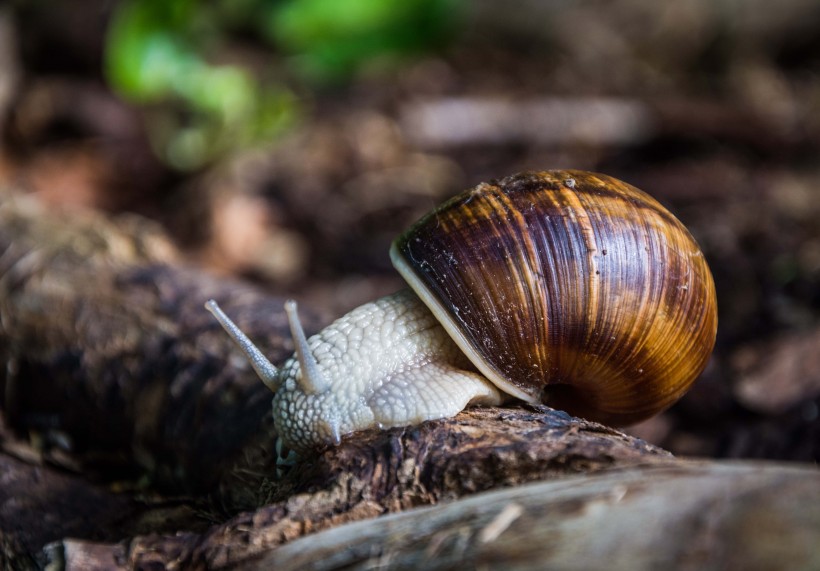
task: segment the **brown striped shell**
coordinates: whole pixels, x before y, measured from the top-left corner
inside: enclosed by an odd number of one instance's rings
[[[533,402],[540,401],[582,417],[619,426],[636,422],[665,409],[683,395],[704,368],[714,345],[717,324],[716,297],[712,276],[700,248],[685,227],[657,201],[635,187],[605,175],[574,171],[520,173],[496,182],[482,184],[451,199],[418,222],[394,242],[390,255],[400,272],[474,364],[489,379],[508,394]]]

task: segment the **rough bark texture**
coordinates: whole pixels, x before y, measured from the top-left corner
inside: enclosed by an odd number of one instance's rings
[[[820,562],[817,541],[820,536],[820,473],[811,468],[778,464],[698,462],[681,461],[676,464],[612,471],[596,476],[582,475],[479,494],[462,500],[372,519],[379,511],[378,505],[361,514],[366,520],[341,526],[330,517],[329,529],[299,540],[304,531],[285,513],[276,514],[288,525],[272,525],[260,510],[254,517],[237,518],[204,534],[145,537],[115,545],[69,540],[51,547],[44,560],[62,564],[68,570],[183,567],[198,569],[451,569],[474,568],[501,569],[728,569],[775,570],[816,569]],[[314,495],[299,507],[323,500]],[[280,541],[269,541],[275,529]]]
[[[2,408],[9,427],[34,439],[49,461],[106,478],[147,476],[157,488],[195,493],[210,488],[220,475],[215,471],[257,429],[260,419],[269,408],[270,394],[235,352],[202,304],[210,297],[217,299],[273,359],[282,359],[292,351],[282,310],[283,300],[265,296],[253,288],[213,278],[191,269],[169,265],[176,257],[172,247],[154,227],[137,218],[109,220],[89,213],[49,214],[27,200],[7,200],[0,204],[0,356],[7,365],[0,373]],[[311,312],[302,312],[309,331],[317,326]]]
[[[291,351],[280,298],[178,266],[173,248],[151,227],[133,218],[124,226],[95,215],[55,216],[29,202],[8,199],[0,203],[0,291],[1,421],[0,564],[32,569],[49,563],[70,569],[294,567],[310,561],[325,568],[390,563],[438,561],[443,568],[465,557],[475,565],[495,565],[502,555],[485,551],[506,525],[535,520],[539,509],[568,515],[522,529],[517,561],[523,569],[554,534],[576,536],[583,546],[585,525],[597,533],[598,518],[618,518],[620,502],[600,501],[600,485],[642,499],[634,509],[639,511],[669,502],[686,486],[715,490],[691,502],[691,514],[714,501],[727,502],[730,517],[749,508],[743,486],[732,487],[731,480],[749,483],[762,498],[788,484],[790,499],[771,504],[796,538],[818,530],[813,500],[804,511],[795,495],[817,483],[816,471],[771,468],[757,481],[757,465],[727,469],[714,465],[691,467],[660,449],[619,432],[542,406],[471,409],[455,417],[408,428],[350,434],[338,447],[315,451],[290,468],[276,468],[268,393],[201,305],[214,296],[275,361]],[[358,547],[330,557],[335,536],[321,535],[295,552],[275,549],[306,535],[337,527],[345,534],[349,523],[436,503],[453,512],[410,512],[408,525],[419,532],[388,538],[377,535],[406,520],[380,519],[366,524]],[[731,540],[705,529],[704,561],[722,554],[724,547],[758,537],[722,518]],[[676,556],[669,545],[647,543],[637,528],[631,545],[647,562],[660,564]],[[512,485],[514,498],[481,510],[483,499],[458,500],[464,496]],[[569,505],[537,506],[551,484],[559,491],[579,489]],[[445,518],[461,532],[439,532],[425,514],[451,513]],[[309,329],[315,329],[320,320],[303,311]],[[665,514],[651,512],[648,520],[663,525]],[[614,542],[629,541],[615,525]],[[545,489],[519,486],[540,479]],[[574,476],[572,487],[559,480]]]
[[[593,477],[574,477],[552,482],[543,482],[482,494],[457,502],[339,527],[268,552],[246,565],[244,569],[314,569],[449,569],[464,568],[509,569],[717,569],[816,569],[820,564],[820,551],[816,548],[820,526],[820,472],[782,465],[763,466],[739,463],[683,463],[671,466],[619,471]]]

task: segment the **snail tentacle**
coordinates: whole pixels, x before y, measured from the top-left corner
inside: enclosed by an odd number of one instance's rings
[[[212,313],[223,328],[233,340],[238,347],[247,357],[256,373],[267,387],[274,393],[278,391],[282,383],[279,371],[264,355],[256,346],[223,311],[218,305],[215,300],[211,299],[205,304],[205,308]]]
[[[301,368],[301,373],[296,379],[298,384],[306,394],[320,394],[329,390],[329,385],[322,374],[314,356],[310,350],[307,339],[297,313],[297,303],[293,300],[289,300],[284,304],[295,348],[295,353]]]

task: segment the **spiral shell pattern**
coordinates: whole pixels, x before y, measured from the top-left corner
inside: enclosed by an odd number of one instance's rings
[[[525,172],[496,182],[482,184],[449,200],[415,224],[392,244],[391,256],[397,268],[479,370],[505,392],[532,402],[540,401],[579,416],[616,426],[637,422],[665,409],[682,396],[704,368],[714,345],[717,325],[717,307],[714,283],[703,253],[689,232],[669,211],[641,190],[606,175],[574,171]]]

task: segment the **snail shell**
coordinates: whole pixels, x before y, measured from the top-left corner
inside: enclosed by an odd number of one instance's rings
[[[643,420],[664,409],[681,397],[702,371],[714,346],[717,325],[716,296],[712,277],[700,248],[685,227],[657,201],[635,187],[608,176],[576,171],[551,171],[519,174],[463,192],[427,215],[394,242],[390,255],[395,266],[478,370],[506,393],[530,402],[541,401],[570,413],[607,424],[624,425]]]

